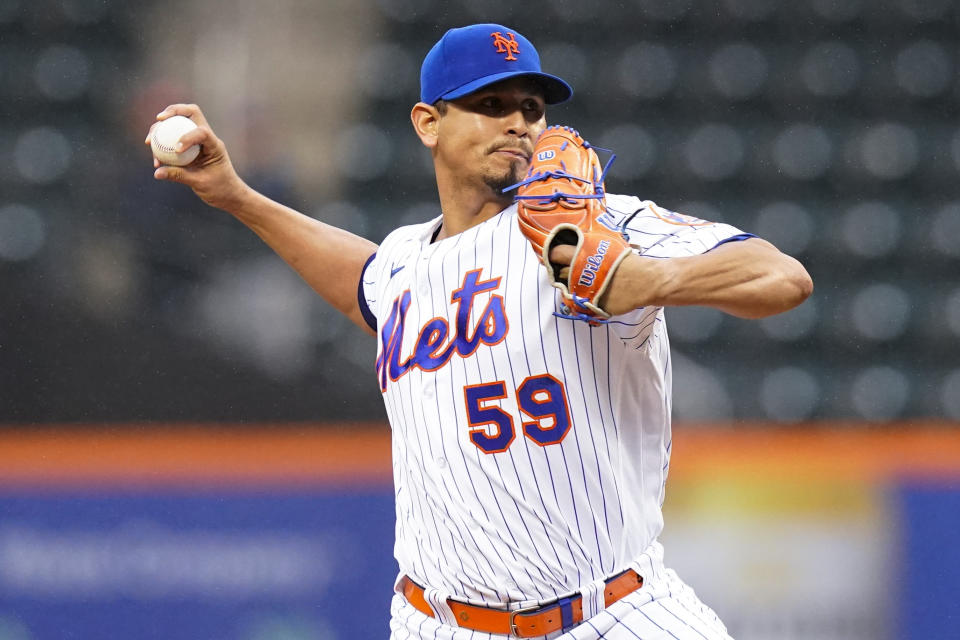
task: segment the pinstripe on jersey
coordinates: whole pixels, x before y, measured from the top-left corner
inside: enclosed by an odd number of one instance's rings
[[[395,554],[402,572],[435,590],[434,596],[484,604],[545,602],[624,568],[654,542],[662,527],[661,507],[670,454],[670,355],[662,308],[642,308],[597,327],[555,316],[559,298],[518,227],[515,204],[487,221],[451,238],[430,242],[441,219],[398,229],[386,238],[364,272],[361,295],[378,325],[378,374],[393,435],[393,457],[397,515]],[[638,199],[610,194],[606,203],[617,225],[635,212],[626,227],[636,252],[662,258],[700,254],[729,239],[745,237],[735,227],[685,218]]]

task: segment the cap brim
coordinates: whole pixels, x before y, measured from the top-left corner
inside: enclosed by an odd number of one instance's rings
[[[529,77],[536,80],[544,89],[544,101],[550,105],[562,103],[570,99],[574,93],[572,87],[563,80],[558,77],[540,72],[522,71],[513,71],[485,76],[443,94],[440,98],[450,100],[462,97],[495,83],[514,77]]]

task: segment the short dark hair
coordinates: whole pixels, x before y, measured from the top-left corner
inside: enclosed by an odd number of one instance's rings
[[[445,116],[448,110],[449,106],[447,101],[441,98],[436,101],[433,106],[435,107],[441,116]]]

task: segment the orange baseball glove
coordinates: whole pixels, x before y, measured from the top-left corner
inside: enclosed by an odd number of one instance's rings
[[[603,179],[606,167],[602,167],[594,149],[573,128],[555,125],[545,129],[536,143],[526,179],[510,189],[517,188],[518,216],[520,229],[530,242],[541,261],[550,271],[554,287],[560,290],[569,312],[563,315],[597,324],[611,316],[598,305],[617,267],[632,252],[625,236],[610,223],[604,224],[605,205]],[[575,253],[565,280],[560,274],[566,265],[551,263],[549,256],[551,248],[559,244],[575,245]]]

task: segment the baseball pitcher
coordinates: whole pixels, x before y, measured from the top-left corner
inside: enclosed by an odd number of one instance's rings
[[[398,574],[391,616],[391,638],[496,639],[502,638],[729,639],[723,623],[665,563],[658,539],[671,450],[671,360],[663,307],[702,304],[747,319],[789,311],[811,294],[812,282],[802,266],[767,242],[735,228],[682,215],[637,197],[606,193],[607,156],[571,127],[547,126],[546,107],[569,100],[573,90],[562,78],[542,72],[535,46],[516,30],[492,23],[449,30],[427,54],[422,64],[420,101],[410,110],[413,130],[433,157],[439,200],[436,218],[391,232],[379,246],[272,201],[250,189],[234,171],[226,149],[196,105],[169,105],[157,120],[183,115],[200,125],[180,138],[183,147],[201,144],[200,157],[186,167],[155,165],[155,178],[188,184],[208,204],[226,210],[255,232],[331,304],[379,340],[375,374],[392,428]]]

